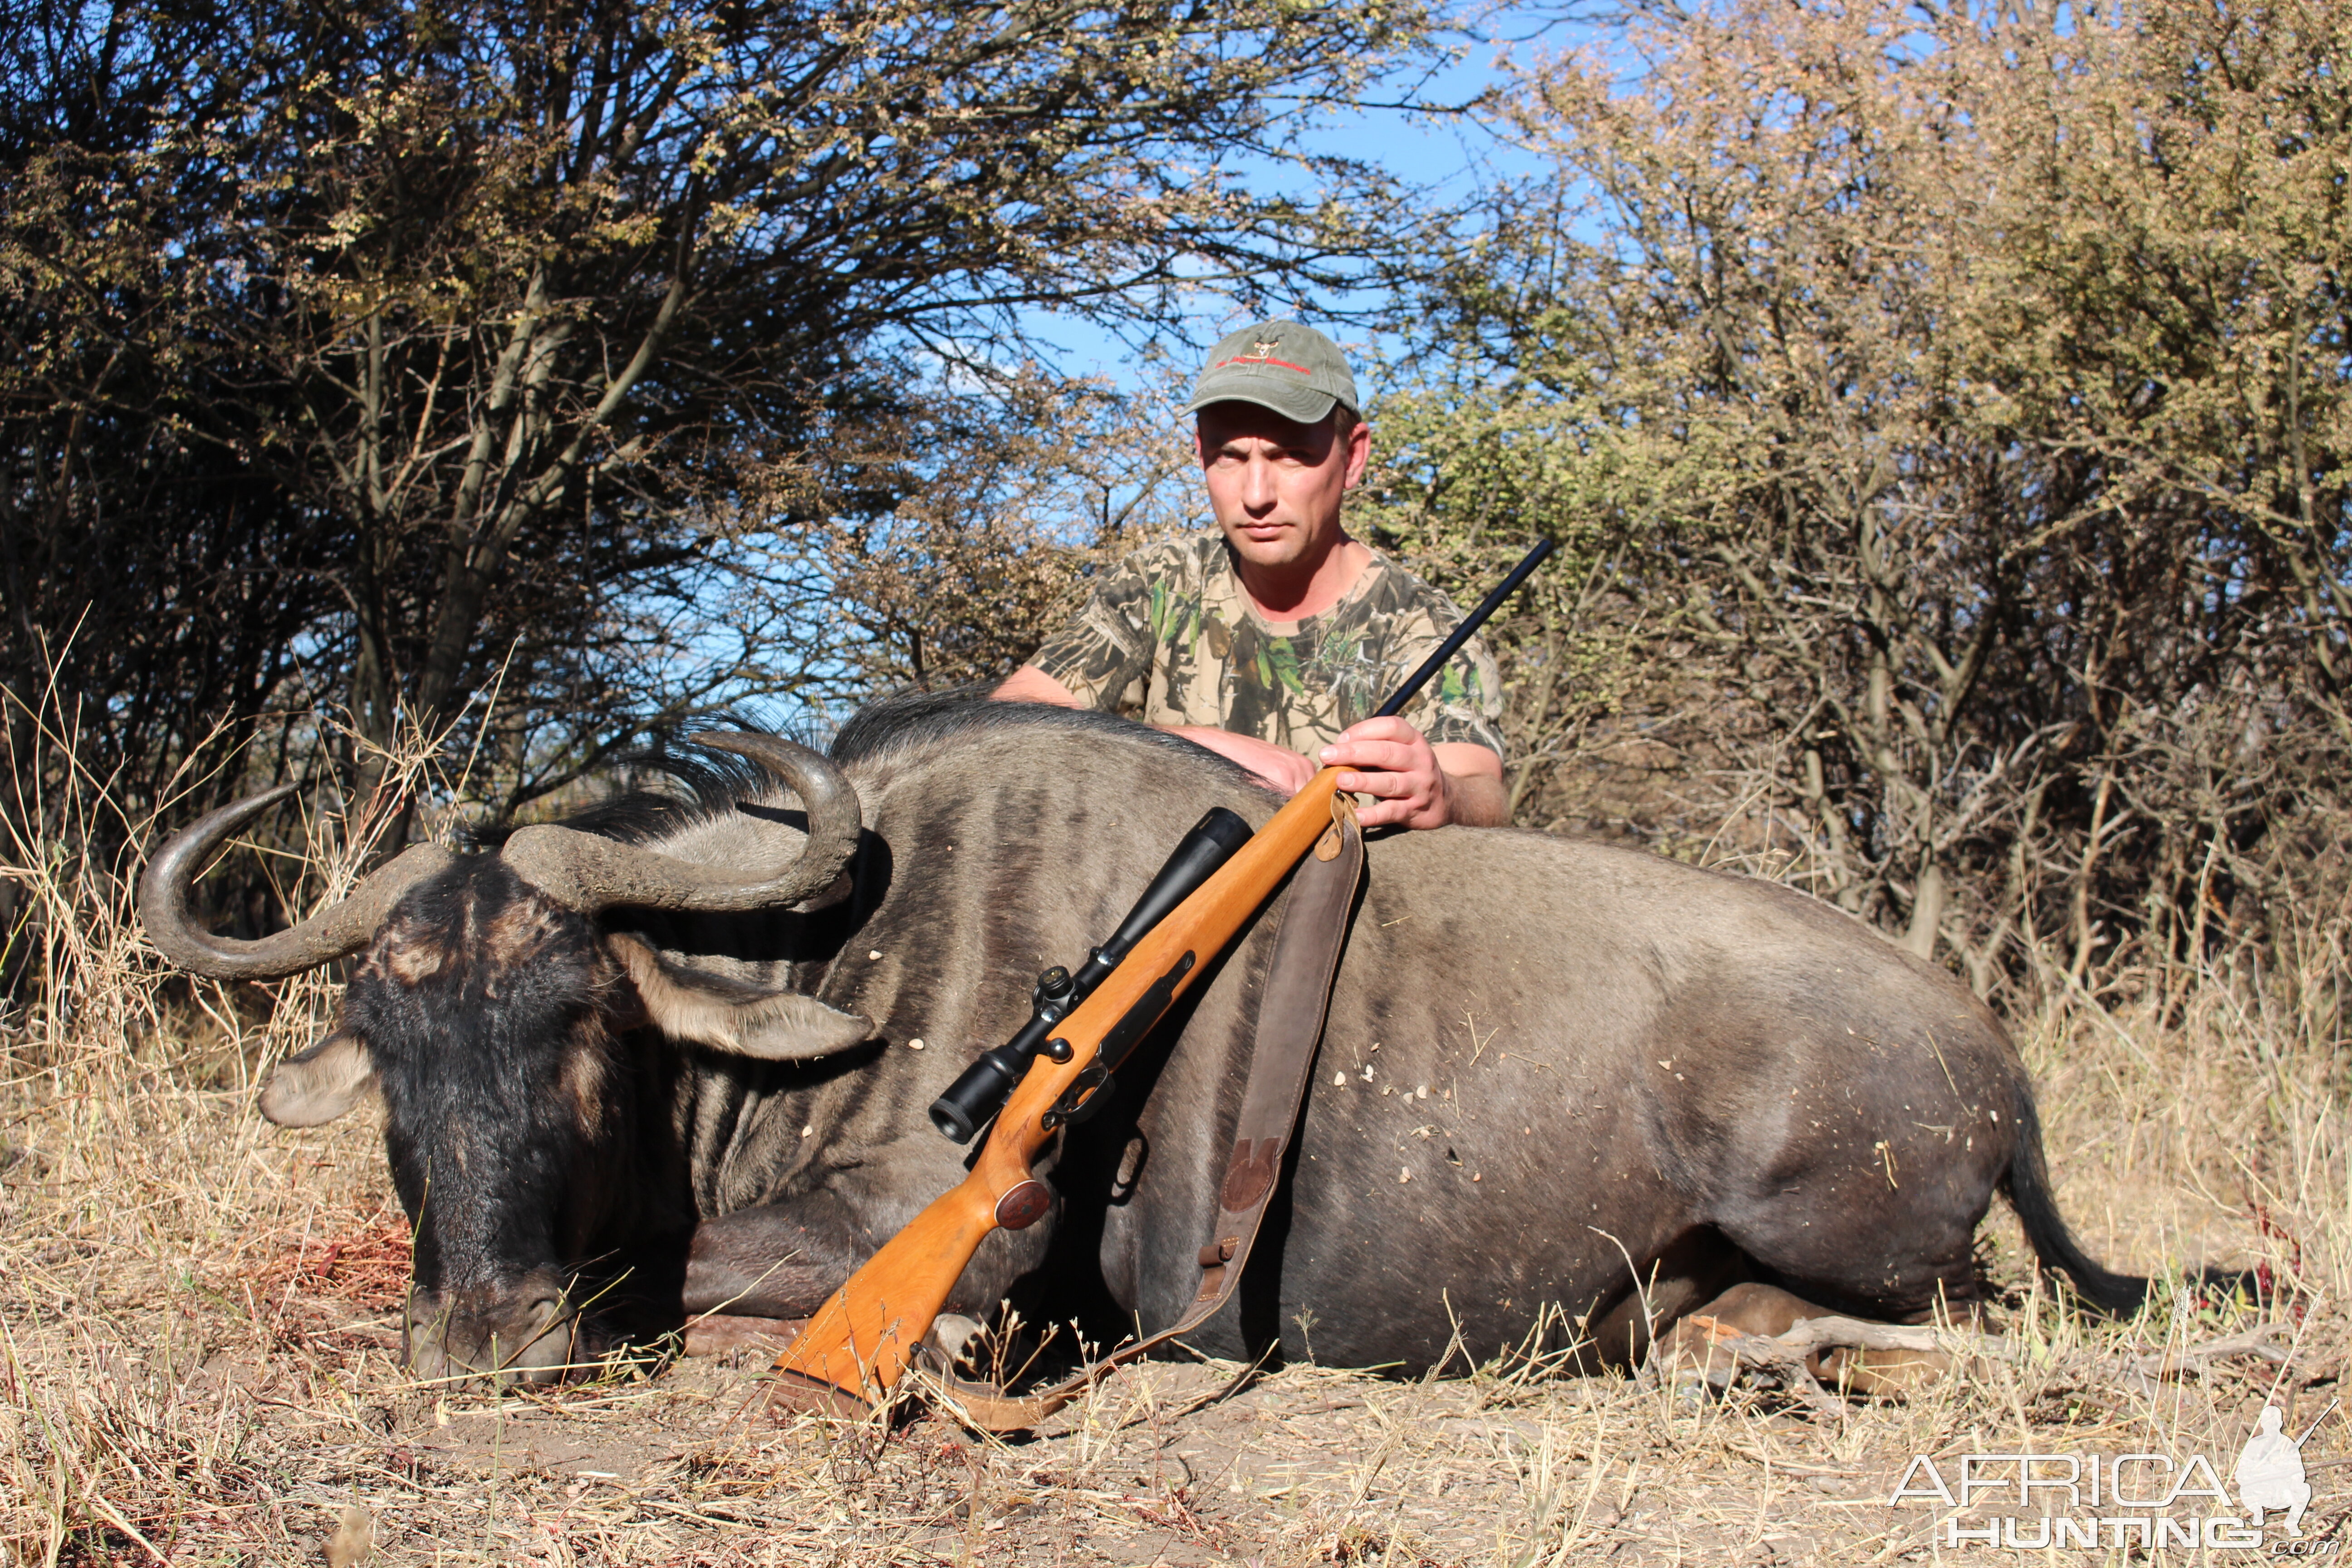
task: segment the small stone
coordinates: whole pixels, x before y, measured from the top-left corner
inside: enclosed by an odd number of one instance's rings
[[[868,955],[869,961],[879,961],[883,955],[880,950],[869,950]]]
[[[1346,1074],[1342,1071],[1335,1074],[1334,1086],[1344,1089],[1347,1084]]]
[[[926,1042],[921,1037],[914,1037],[908,1041],[908,1049],[919,1051],[925,1048]]]
[[[1400,1170],[1399,1184],[1410,1183],[1411,1173],[1409,1167],[1404,1167]]]
[[[1482,1181],[1482,1175],[1477,1173],[1474,1173],[1471,1179],[1475,1183]]]
[[[1414,1098],[1426,1100],[1429,1096],[1429,1087],[1424,1083],[1417,1086],[1414,1091]]]
[[[805,1139],[813,1136],[814,1131],[813,1125],[804,1125],[800,1133],[801,1138]]]

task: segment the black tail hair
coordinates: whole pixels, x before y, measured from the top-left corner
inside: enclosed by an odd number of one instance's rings
[[[2016,1121],[2016,1143],[2003,1187],[2042,1268],[2064,1272],[2079,1298],[2106,1315],[2120,1317],[2137,1311],[2146,1302],[2150,1284],[2148,1279],[2111,1272],[2089,1258],[2076,1242],[2056,1207],[2045,1163],[2041,1125],[2031,1090],[2021,1079],[2011,1110]]]

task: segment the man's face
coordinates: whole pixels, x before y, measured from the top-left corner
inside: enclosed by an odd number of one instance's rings
[[[1340,537],[1341,498],[1361,477],[1369,449],[1370,429],[1359,423],[1344,444],[1334,437],[1331,419],[1304,426],[1255,404],[1229,401],[1209,405],[1198,413],[1196,442],[1214,516],[1229,542],[1244,562],[1278,571],[1318,563]]]

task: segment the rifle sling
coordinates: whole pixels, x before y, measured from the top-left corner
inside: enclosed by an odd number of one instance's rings
[[[1285,1153],[1310,1078],[1363,864],[1363,846],[1350,795],[1333,796],[1334,826],[1299,864],[1286,899],[1259,1006],[1247,1083],[1220,1192],[1220,1211],[1198,1258],[1200,1277],[1193,1302],[1173,1325],[1096,1361],[1058,1385],[1034,1395],[1012,1396],[992,1384],[958,1377],[950,1371],[921,1364],[908,1369],[941,1404],[970,1426],[991,1433],[1032,1429],[1109,1373],[1200,1327],[1232,1299],[1279,1179]]]

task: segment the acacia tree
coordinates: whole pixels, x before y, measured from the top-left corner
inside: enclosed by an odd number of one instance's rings
[[[497,682],[509,746],[536,735],[552,786],[626,735],[613,711],[627,689],[655,716],[749,682],[791,683],[789,627],[697,613],[730,599],[713,580],[775,559],[737,549],[751,535],[891,509],[898,495],[826,461],[957,379],[987,384],[1044,305],[1136,326],[1164,316],[1181,287],[1224,279],[1305,286],[1363,253],[1399,216],[1382,183],[1360,165],[1297,153],[1297,126],[1418,43],[1425,19],[1409,2],[1351,0],[1303,12],[1281,0],[1070,6],[865,0],[823,5],[707,1],[212,5],[35,8],[11,37],[0,125],[0,321],[11,362],[0,370],[12,689],[38,687],[45,656],[103,704],[139,686],[158,726],[139,740],[154,772],[215,717],[287,700],[289,676],[349,709],[354,777],[404,721],[438,730]],[[179,666],[142,675],[112,646],[79,663],[58,647],[78,616],[128,627],[159,602],[178,620]],[[1302,163],[1322,195],[1305,202],[1252,193],[1231,172],[1244,158]],[[184,667],[208,641],[233,647],[235,668],[205,689]]]
[[[1389,472],[1389,524],[1435,555],[1515,521],[1573,519],[1602,591],[1584,606],[1585,669],[1523,638],[1513,668],[1522,715],[1550,709],[1552,728],[1616,703],[1669,753],[1659,774],[1741,816],[1751,842],[1797,857],[1796,875],[1927,953],[1948,942],[1987,984],[2027,972],[2063,984],[2171,985],[2231,941],[2280,939],[2309,841],[2339,824],[2352,625],[2345,461],[2352,447],[2342,172],[2352,153],[2347,24],[2340,8],[2293,0],[2244,11],[2173,0],[2075,8],[1727,3],[1627,17],[1611,53],[1563,58],[1528,76],[1508,121],[1557,173],[1495,195],[1487,238],[1442,290],[1421,387],[1382,410],[1415,437]]]

